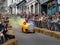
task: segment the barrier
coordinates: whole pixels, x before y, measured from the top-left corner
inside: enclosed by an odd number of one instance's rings
[[[9,40],[3,44],[1,45],[18,45],[18,41],[16,39],[12,39],[10,40]]]
[[[58,39],[60,39],[60,32],[48,30],[47,29],[35,27],[34,30],[35,28],[35,32],[44,34],[49,36],[54,37]]]
[[[54,32],[54,37],[55,37],[59,39],[60,39],[60,32]]]

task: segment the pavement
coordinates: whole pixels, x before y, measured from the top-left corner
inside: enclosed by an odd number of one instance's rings
[[[18,44],[21,45],[60,45],[60,40],[55,39],[57,38],[47,36],[39,33],[33,33],[35,34],[31,33],[27,34],[28,33],[23,33],[21,32],[21,28],[14,24],[16,26],[11,25],[13,26],[14,33],[18,41]],[[11,21],[11,23],[12,23],[12,22]]]

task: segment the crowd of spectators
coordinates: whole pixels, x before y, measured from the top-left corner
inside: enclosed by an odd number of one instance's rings
[[[58,31],[60,31],[60,13],[58,12],[53,15],[46,14],[44,11],[43,14],[38,15],[32,14],[26,14],[20,15],[21,17],[26,18],[29,20],[30,19],[34,21],[35,23],[35,25],[36,27],[45,28],[49,30]]]
[[[60,13],[57,12],[57,13],[54,14],[54,15],[50,15],[45,13],[44,11],[43,14],[37,15],[36,14],[26,14],[25,12],[24,14],[19,14],[17,16],[20,16],[22,18],[28,19],[28,21],[33,21],[34,22],[34,26],[39,27],[39,28],[45,28],[49,30],[52,30],[52,31],[60,31]],[[3,34],[5,38],[5,41],[8,40],[8,37],[10,37],[11,35],[7,35],[6,32],[8,31],[7,28],[8,28],[8,23],[9,23],[9,20],[8,19],[9,19],[9,17],[4,17],[4,16],[1,16],[1,14],[0,14],[0,43],[3,43],[4,41],[2,41],[3,40]],[[32,22],[31,24],[33,24]],[[12,15],[12,14],[11,15]],[[2,40],[1,40],[2,39]]]
[[[7,34],[8,30],[9,18],[10,17],[6,17],[0,13],[0,45],[7,41],[9,39],[11,39],[9,38],[13,36],[11,35],[9,35]]]
[[[60,31],[60,14],[58,13],[54,14],[56,15],[45,15],[41,16],[40,20],[40,24],[42,24],[42,28],[47,28],[48,30],[59,31]]]

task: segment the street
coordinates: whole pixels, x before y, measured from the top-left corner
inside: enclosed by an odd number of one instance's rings
[[[60,45],[60,41],[52,37],[47,36],[39,33],[34,33],[36,34],[30,33],[31,34],[22,33],[19,29],[15,29],[14,31],[14,35],[15,34],[18,41],[19,45]]]
[[[0,45],[3,44],[5,44],[6,41],[6,45],[56,45],[60,45],[60,0],[0,0]],[[27,32],[34,32],[32,33],[25,33]],[[11,40],[10,42],[10,39],[13,39],[14,41]],[[17,43],[18,40],[18,44]]]
[[[27,34],[28,33],[23,33],[22,34],[21,29],[18,25],[15,24],[11,26],[13,26],[14,33],[18,41],[19,45],[60,45],[60,40],[55,39],[55,38],[44,35],[39,33],[34,33],[36,34],[31,33]],[[16,19],[14,22],[13,20],[13,23],[15,23]],[[13,19],[14,19],[14,18],[13,17]],[[17,22],[18,22],[18,21],[17,20]],[[12,23],[12,22],[11,22],[11,23]]]

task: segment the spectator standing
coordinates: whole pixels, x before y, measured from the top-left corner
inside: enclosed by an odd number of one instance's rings
[[[52,29],[56,31],[59,29],[57,27],[56,24],[58,22],[59,18],[58,19],[59,13],[56,13],[54,17],[54,19],[52,19],[52,24],[53,22],[52,27]]]
[[[4,26],[1,21],[0,19],[0,39],[1,37],[0,43],[4,43],[4,41],[3,37],[4,33],[3,34],[4,30]]]
[[[35,15],[35,21],[36,27],[39,27],[39,21],[38,23],[39,19],[38,15]]]
[[[2,23],[0,19],[0,31],[2,34],[4,27],[2,24]]]
[[[52,20],[52,16],[50,15],[48,15],[47,19],[46,23],[47,21],[47,27],[50,31],[51,30],[51,26],[52,26],[51,22]]]
[[[42,26],[43,16],[40,15],[39,22],[39,27],[42,28]]]
[[[45,11],[42,12],[43,17],[42,26],[44,28],[46,28],[46,21],[47,13],[46,15]]]
[[[6,24],[5,27],[7,29],[9,21],[9,17],[6,17],[5,21],[3,22]]]
[[[56,24],[56,25],[58,29],[59,32],[60,30],[60,14],[58,18],[59,18],[59,19]]]

